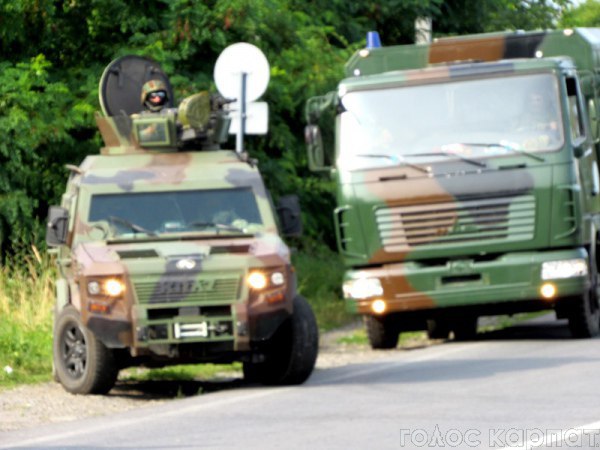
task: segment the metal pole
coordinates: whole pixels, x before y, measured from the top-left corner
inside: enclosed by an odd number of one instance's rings
[[[239,107],[239,129],[236,138],[236,151],[238,154],[242,154],[244,150],[244,145],[243,138],[245,133],[246,109],[246,85],[247,73],[241,71],[240,78],[240,84]]]

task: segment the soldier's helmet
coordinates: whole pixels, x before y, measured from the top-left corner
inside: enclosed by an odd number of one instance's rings
[[[168,101],[167,87],[163,81],[159,80],[150,80],[142,86],[141,101],[145,109],[149,111],[156,112],[160,111]]]

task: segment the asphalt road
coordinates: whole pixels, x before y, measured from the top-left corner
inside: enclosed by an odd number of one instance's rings
[[[242,387],[179,400],[114,415],[20,431],[0,433],[0,448],[87,449],[109,448],[123,449],[270,448],[276,449],[305,448],[343,449],[400,448],[600,448],[600,340],[571,340],[565,322],[543,320],[487,334],[475,342],[443,344],[410,351],[393,351],[387,356],[374,362],[316,371],[304,386],[283,388]]]

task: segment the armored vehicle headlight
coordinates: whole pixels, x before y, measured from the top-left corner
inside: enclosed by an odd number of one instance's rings
[[[282,272],[273,272],[271,275],[271,283],[274,285],[279,286],[284,284],[285,280],[285,278]]]
[[[92,295],[96,295],[100,294],[101,290],[100,285],[97,281],[92,281],[88,283],[88,288],[87,286],[88,292],[88,293]]]
[[[586,260],[582,258],[578,258],[576,259],[555,261],[545,262],[542,264],[541,275],[542,280],[561,279],[566,278],[587,276],[588,272],[588,266]]]
[[[112,297],[116,297],[121,296],[125,289],[125,285],[120,280],[113,278],[104,281],[104,289],[107,294]]]
[[[344,297],[347,298],[361,299],[383,295],[383,289],[380,280],[376,278],[360,278],[344,282],[343,287]]]
[[[266,276],[261,272],[256,271],[250,273],[247,278],[247,282],[250,287],[255,290],[261,290],[265,288],[268,284],[268,280]]]
[[[87,290],[89,294],[94,296],[101,295],[112,297],[120,297],[124,293],[125,289],[125,285],[121,279],[112,277],[114,278],[109,278],[89,281],[87,285]]]

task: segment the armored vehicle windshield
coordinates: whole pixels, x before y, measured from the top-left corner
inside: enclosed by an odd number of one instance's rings
[[[216,189],[181,191],[98,194],[92,196],[91,201],[88,222],[92,224],[105,221],[110,224],[111,238],[127,238],[141,234],[155,235],[203,231],[214,233],[251,233],[262,229],[262,222],[255,197],[250,188],[236,188],[234,189]]]

